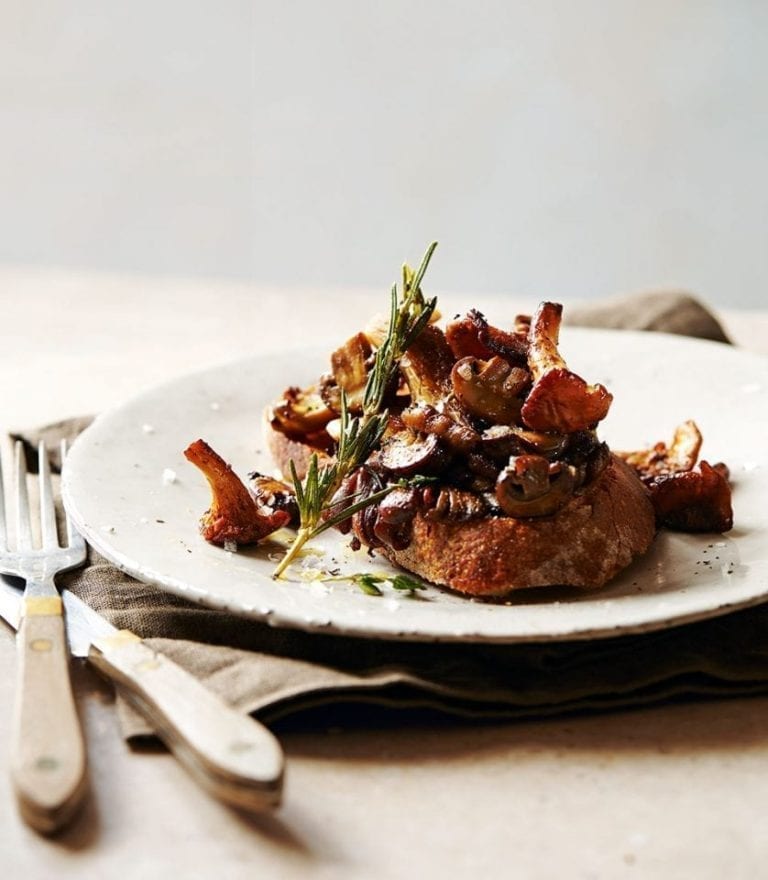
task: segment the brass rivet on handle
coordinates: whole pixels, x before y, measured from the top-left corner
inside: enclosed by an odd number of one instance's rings
[[[30,644],[31,650],[38,652],[49,652],[52,648],[52,644],[51,640],[43,638],[39,638],[33,640]]]

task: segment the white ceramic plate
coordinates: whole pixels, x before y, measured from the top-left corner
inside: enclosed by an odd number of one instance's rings
[[[194,438],[203,437],[241,473],[272,470],[261,440],[262,408],[288,385],[313,381],[326,367],[327,353],[289,353],[268,360],[255,358],[180,378],[103,414],[76,442],[67,461],[63,484],[66,505],[76,524],[97,550],[133,576],[188,599],[281,626],[382,638],[508,642],[585,638],[649,630],[709,616],[765,600],[768,591],[768,360],[724,345],[659,334],[574,329],[566,328],[562,342],[568,365],[591,381],[603,382],[614,394],[614,403],[601,434],[616,449],[637,448],[670,437],[677,423],[693,417],[704,433],[703,457],[712,462],[723,460],[730,466],[734,485],[735,528],[725,536],[660,533],[651,551],[600,592],[524,591],[505,605],[474,601],[431,587],[412,598],[385,587],[383,597],[370,597],[348,582],[272,581],[274,543],[233,553],[207,545],[198,534],[198,519],[209,503],[209,491],[200,473],[185,460],[181,452]],[[393,570],[384,562],[349,550],[344,537],[329,533],[313,545],[325,553],[315,563],[344,571]]]

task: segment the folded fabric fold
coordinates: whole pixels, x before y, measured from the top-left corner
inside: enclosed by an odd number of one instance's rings
[[[768,604],[708,620],[646,634],[578,642],[508,645],[401,642],[397,643],[280,629],[191,603],[130,578],[90,549],[87,567],[65,575],[60,581],[117,626],[133,630],[244,712],[255,712],[268,721],[323,703],[341,702],[435,708],[458,716],[515,718],[640,705],[682,695],[742,695],[768,692]],[[578,322],[610,326],[664,329],[728,341],[716,319],[698,302],[687,296],[663,300],[655,293],[575,316]],[[75,419],[19,435],[32,449],[43,434],[50,447],[62,437],[73,438],[89,420]],[[126,705],[119,703],[123,732],[128,739],[151,734],[147,724]]]

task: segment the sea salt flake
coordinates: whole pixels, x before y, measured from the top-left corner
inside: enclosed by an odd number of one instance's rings
[[[236,553],[238,549],[237,541],[228,540],[223,543],[224,551],[231,553]]]
[[[170,485],[175,483],[179,480],[175,471],[169,468],[165,468],[162,473],[162,479],[163,485]]]
[[[220,409],[220,404],[215,401],[210,403],[210,409],[213,411],[219,411]]]
[[[331,586],[318,577],[309,581],[308,588],[311,593],[320,596],[326,596],[331,592]]]
[[[149,435],[155,433],[155,427],[150,424],[143,424],[142,429],[143,433]]]

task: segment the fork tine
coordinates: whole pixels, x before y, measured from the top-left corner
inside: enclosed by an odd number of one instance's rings
[[[40,509],[41,538],[43,549],[54,549],[59,546],[57,530],[55,504],[53,494],[50,466],[48,459],[45,443],[41,441],[38,448],[38,462]]]
[[[0,449],[0,550],[7,550],[8,546],[7,528],[5,510],[5,504],[3,478],[2,449]]]
[[[24,551],[32,549],[32,536],[29,505],[27,486],[26,480],[27,472],[25,455],[22,441],[17,441],[15,445],[15,464],[17,515],[17,550]]]
[[[81,553],[85,554],[85,543],[83,537],[75,528],[68,514],[65,509],[65,511],[67,547]],[[60,446],[61,469],[63,470],[64,461],[68,451],[67,439],[62,439]]]

